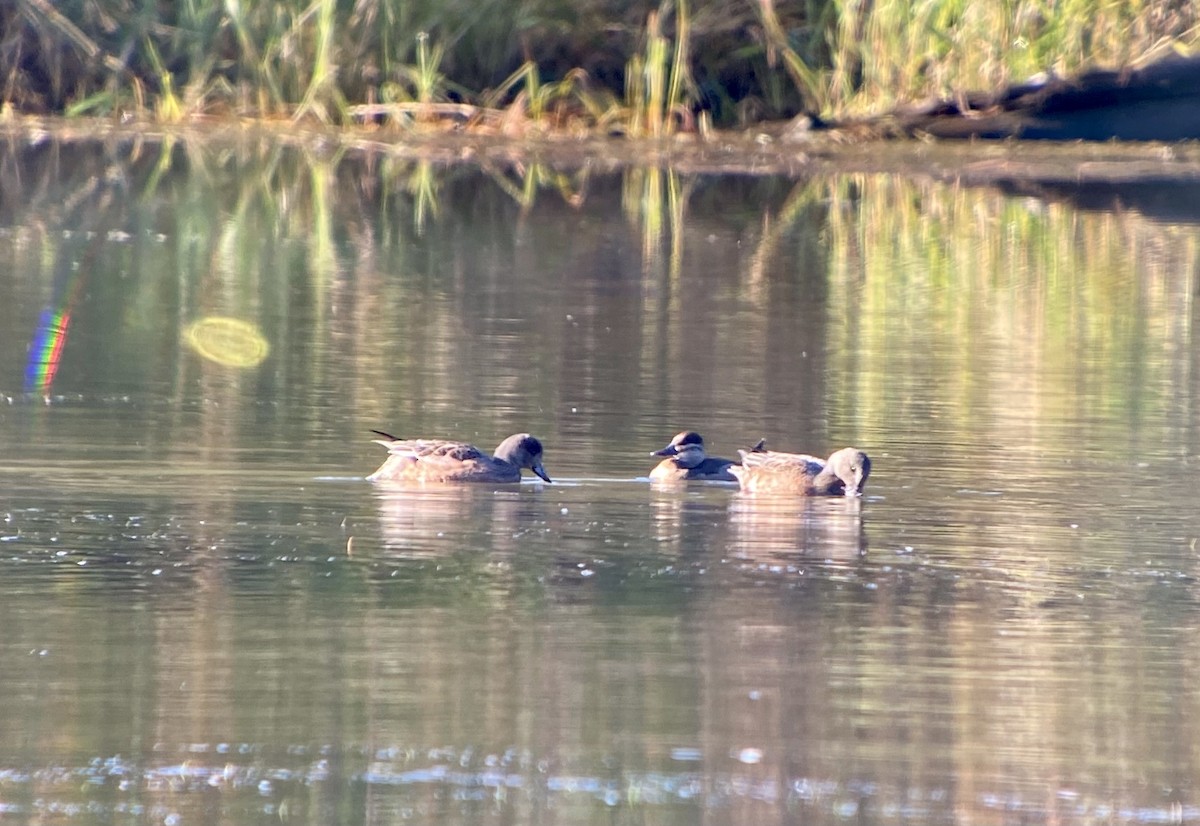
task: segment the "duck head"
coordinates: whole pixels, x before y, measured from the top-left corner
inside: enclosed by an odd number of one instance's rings
[[[531,470],[539,477],[548,483],[552,481],[543,466],[543,449],[539,440],[527,432],[513,435],[504,440],[496,449],[494,453],[495,458],[508,462],[520,468],[527,468]]]
[[[692,468],[697,466],[705,460],[706,456],[702,437],[694,431],[684,431],[676,435],[666,447],[651,454],[652,456],[673,457],[676,464],[684,468]]]
[[[863,451],[853,448],[844,448],[831,455],[827,463],[827,469],[833,472],[844,484],[844,492],[846,496],[861,496],[870,472],[871,464],[869,457]]]

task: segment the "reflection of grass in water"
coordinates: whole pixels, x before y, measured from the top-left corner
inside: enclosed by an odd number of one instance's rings
[[[1004,422],[1027,427],[1092,406],[1108,421],[1131,420],[1168,409],[1181,378],[1166,371],[1180,360],[1167,350],[1191,342],[1188,283],[1198,264],[1197,241],[1137,217],[1082,213],[1068,207],[973,190],[866,175],[797,183],[782,204],[763,217],[754,252],[741,254],[747,318],[761,316],[779,281],[780,256],[793,254],[797,273],[811,250],[787,247],[801,230],[815,248],[817,226],[828,227],[820,254],[828,257],[828,276],[808,305],[820,304],[829,324],[822,334],[832,376],[830,409],[861,427],[892,419],[897,408],[914,419],[929,413],[917,400],[937,402],[941,424],[967,434]],[[360,268],[363,277],[412,266],[412,236],[428,233],[462,169],[383,153],[359,165],[343,163],[340,155],[302,154],[274,143],[169,142],[138,149],[135,198],[119,200],[122,209],[149,211],[169,198],[173,211],[163,224],[162,271],[178,274],[175,285],[147,278],[131,317],[150,319],[172,290],[188,302],[186,318],[215,314],[237,315],[282,325],[299,340],[304,326],[259,315],[274,298],[268,285],[293,282],[303,272],[318,331],[332,303],[329,297],[355,278],[333,278],[339,267]],[[648,300],[673,302],[687,279],[685,256],[698,254],[687,238],[691,178],[660,168],[641,168],[622,173],[622,209],[640,243],[646,286],[667,288]],[[589,185],[586,171],[570,176],[542,163],[488,170],[492,180],[525,210],[542,198],[582,206]],[[758,339],[769,350],[769,328],[746,323],[739,335]],[[94,198],[91,188],[106,180],[101,173],[65,200]],[[277,329],[269,329],[270,340],[283,342]],[[1069,384],[1084,375],[1088,384]]]
[[[678,173],[656,167],[627,169],[622,176],[622,206],[627,219],[638,229],[642,242],[642,263],[644,272],[651,272],[661,260],[665,233],[670,230],[670,247],[667,260],[670,282],[677,283],[682,272],[683,258],[684,224],[690,189]]]
[[[750,256],[746,282],[749,293],[758,304],[763,300],[770,267],[779,252],[780,247],[789,238],[804,215],[826,195],[827,183],[819,180],[802,180],[795,185],[780,208],[774,214],[764,214],[764,229],[761,239]]]
[[[415,164],[408,179],[407,186],[409,193],[413,196],[414,210],[413,221],[419,235],[424,234],[427,219],[429,215],[436,216],[438,212],[437,177],[433,165],[425,160]]]
[[[856,410],[860,424],[895,415],[896,407],[924,410],[918,399],[942,407],[938,425],[968,432],[1005,422],[1019,429],[1072,416],[1084,409],[1136,418],[1151,408],[1161,411],[1174,398],[1167,350],[1191,339],[1186,314],[1192,276],[1200,262],[1196,244],[1184,245],[1183,262],[1146,253],[1161,246],[1170,230],[1132,215],[1085,213],[1066,206],[1009,198],[988,191],[917,185],[883,176],[849,176],[834,186],[830,220],[832,341],[829,350],[848,382],[834,385],[841,410]],[[1080,385],[1081,376],[1093,376],[1092,385]],[[987,409],[987,421],[973,415]]]
[[[312,230],[309,243],[314,296],[318,310],[316,317],[318,325],[325,322],[324,310],[328,298],[329,288],[336,274],[338,265],[333,227],[336,220],[334,212],[333,196],[331,192],[334,173],[333,165],[313,162],[310,166],[310,190],[312,198]],[[312,331],[314,335],[321,335],[324,331],[317,329]]]
[[[524,209],[532,207],[536,201],[539,192],[546,188],[556,191],[565,203],[573,207],[581,207],[586,199],[587,184],[590,173],[586,166],[571,173],[562,172],[540,163],[534,163],[511,170],[502,170],[485,161],[481,170],[503,191]],[[516,175],[519,180],[515,183],[509,175]]]

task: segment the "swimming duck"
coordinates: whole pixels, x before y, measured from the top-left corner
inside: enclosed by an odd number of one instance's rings
[[[871,466],[870,458],[863,452],[855,448],[846,448],[836,451],[825,461],[812,456],[767,450],[764,441],[760,441],[752,450],[739,450],[743,464],[731,466],[730,470],[740,483],[742,490],[747,492],[788,493],[803,495],[835,495],[858,496],[862,494]]]
[[[694,431],[685,431],[676,435],[666,447],[650,455],[666,457],[649,474],[651,481],[668,482],[688,480],[702,480],[737,481],[730,472],[730,467],[737,464],[731,460],[706,456],[702,437]]]
[[[371,430],[384,438],[374,441],[387,448],[390,454],[377,471],[366,478],[370,481],[405,481],[431,483],[481,482],[488,483],[520,482],[522,468],[528,468],[547,483],[552,481],[543,467],[543,448],[538,439],[527,433],[515,434],[503,440],[491,457],[473,445],[458,441],[430,439],[403,440],[381,431]]]

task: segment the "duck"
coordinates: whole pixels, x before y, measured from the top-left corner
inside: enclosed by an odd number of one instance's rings
[[[502,441],[491,456],[468,442],[437,439],[401,439],[379,430],[371,430],[382,438],[374,441],[388,449],[389,456],[375,472],[367,477],[368,481],[377,482],[401,481],[427,483],[452,483],[469,482],[492,483],[515,483],[521,481],[522,469],[528,468],[547,483],[553,482],[543,466],[543,448],[541,442],[529,433],[514,434]]]
[[[832,495],[861,496],[871,469],[871,462],[866,453],[856,448],[850,447],[837,450],[826,461],[810,455],[790,453],[765,449],[765,440],[760,440],[751,450],[738,450],[742,460],[740,465],[732,465],[729,469],[739,482],[742,491],[764,493],[787,493],[799,495]]]
[[[732,460],[706,456],[702,435],[694,431],[683,431],[674,436],[666,447],[650,455],[666,457],[648,474],[651,480],[657,482],[671,482],[691,480],[737,481],[730,471],[731,467],[737,463]]]

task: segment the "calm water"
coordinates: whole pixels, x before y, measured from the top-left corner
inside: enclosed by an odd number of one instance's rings
[[[362,152],[312,152],[262,144],[11,141],[0,146],[0,813],[17,823],[1024,823],[1163,822],[1200,819],[1200,515],[1200,344],[1195,339],[1200,220],[1135,211],[1086,211],[1071,204],[881,176],[794,179],[435,166]],[[875,468],[863,502],[754,500],[721,483],[662,490],[646,482],[652,452],[685,427],[702,431],[713,455],[731,455],[764,435],[775,448],[823,453],[852,444],[870,452]],[[495,443],[521,429],[542,438],[553,485],[410,490],[375,487],[362,479],[384,458],[369,429]],[[209,318],[237,318],[245,327],[194,328]]]

